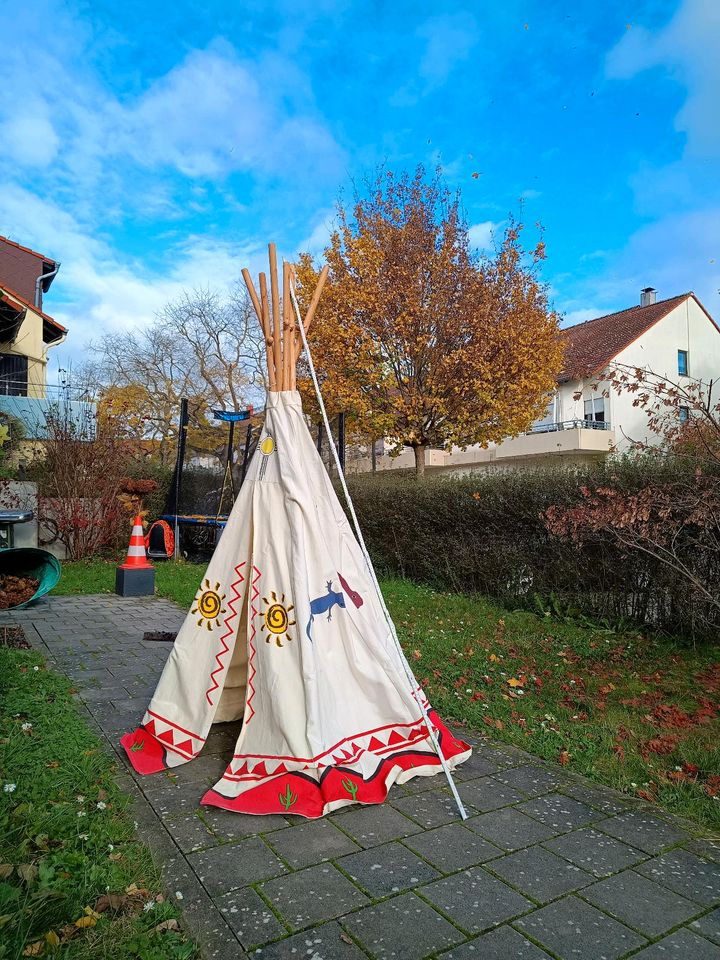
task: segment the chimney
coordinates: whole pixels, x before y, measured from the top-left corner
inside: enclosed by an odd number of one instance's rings
[[[643,307],[651,305],[656,303],[657,295],[656,289],[651,287],[645,287],[641,291],[640,305]]]

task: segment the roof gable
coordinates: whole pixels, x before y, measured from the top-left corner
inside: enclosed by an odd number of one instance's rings
[[[558,375],[558,382],[581,379],[592,375],[603,369],[613,358],[688,298],[693,298],[715,326],[715,322],[692,292],[684,294],[645,306],[636,306],[560,330],[565,347],[565,359],[563,371]]]
[[[43,320],[43,338],[46,343],[50,344],[62,338],[62,336],[68,332],[65,327],[49,315],[23,298],[22,296],[3,283],[0,283],[0,297],[6,305],[14,305],[23,310],[28,309],[38,315]]]

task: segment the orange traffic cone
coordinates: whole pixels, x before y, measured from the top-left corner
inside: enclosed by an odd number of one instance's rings
[[[126,562],[120,566],[120,569],[153,569],[152,564],[148,562],[145,546],[142,519],[138,514],[134,520]]]
[[[115,591],[117,595],[124,597],[146,596],[154,594],[155,568],[148,562],[144,542],[142,520],[140,516],[135,516],[126,562],[116,568],[116,582]]]

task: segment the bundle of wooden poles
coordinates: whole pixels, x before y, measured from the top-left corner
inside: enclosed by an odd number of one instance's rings
[[[279,288],[277,253],[275,243],[268,244],[270,286],[268,291],[267,275],[262,271],[259,275],[260,297],[247,268],[241,271],[265,339],[266,348],[269,390],[276,392],[296,389],[296,367],[302,348],[302,339],[298,327],[290,291],[295,289],[295,277],[294,266],[286,261],[282,262],[282,296]],[[327,264],[321,271],[309,306],[302,322],[306,333],[314,317],[329,270]]]

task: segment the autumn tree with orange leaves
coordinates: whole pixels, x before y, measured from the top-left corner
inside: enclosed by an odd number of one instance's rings
[[[324,399],[331,411],[350,413],[358,430],[372,438],[388,437],[400,451],[406,445],[414,450],[417,475],[424,474],[427,447],[489,445],[526,430],[544,411],[562,360],[557,317],[549,308],[545,289],[538,278],[538,267],[545,255],[542,242],[528,254],[520,243],[522,225],[511,220],[494,255],[481,257],[472,252],[458,194],[451,194],[437,171],[429,179],[421,166],[413,176],[380,171],[350,208],[338,205],[338,225],[325,252],[331,275],[310,335],[315,363],[321,375]],[[300,294],[313,290],[318,272],[309,254],[302,255],[297,270]]]

